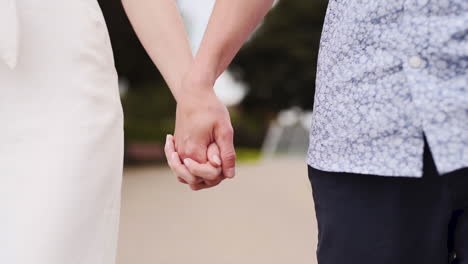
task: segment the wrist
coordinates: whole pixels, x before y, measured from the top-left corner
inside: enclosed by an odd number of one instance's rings
[[[186,98],[196,98],[200,99],[206,96],[214,95],[214,85],[216,80],[212,74],[206,73],[202,73],[198,70],[190,70],[182,79],[179,86],[178,91],[176,98],[177,103],[178,102],[182,101]]]
[[[207,101],[216,96],[213,87],[213,83],[207,80],[193,79],[185,79],[182,83],[180,89],[178,89],[178,94],[176,100],[178,104],[187,105],[195,104],[199,105],[202,102]]]
[[[185,82],[189,85],[188,89],[192,87],[198,89],[208,89],[213,90],[215,82],[216,82],[217,76],[215,72],[208,70],[208,68],[201,65],[198,65],[194,63],[190,70],[187,73],[185,77]]]

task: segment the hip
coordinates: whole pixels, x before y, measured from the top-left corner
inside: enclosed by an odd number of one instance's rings
[[[67,1],[55,0],[40,1],[34,0],[17,0],[18,40],[18,68],[12,72],[6,72],[10,75],[21,74],[32,72],[41,73],[51,69],[56,70],[75,69],[84,65],[92,65],[96,67],[102,67],[115,72],[111,45],[104,17],[96,0],[71,0]],[[4,65],[0,65],[0,75],[5,75]]]
[[[17,9],[19,26],[18,65],[13,71],[0,62],[0,120],[11,118],[18,120],[20,115],[48,117],[55,116],[59,113],[65,111],[76,114],[81,119],[95,119],[97,113],[112,113],[114,119],[122,119],[120,98],[118,88],[118,78],[115,68],[111,45],[105,21],[98,4],[96,0],[49,0],[45,1],[29,0],[17,0]]]

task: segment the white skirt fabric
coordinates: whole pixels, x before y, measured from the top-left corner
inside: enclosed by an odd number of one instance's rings
[[[0,59],[0,263],[19,264],[111,264],[115,263],[119,217],[123,154],[123,119],[117,79],[110,42],[105,22],[96,0],[15,0],[17,6],[19,33],[17,66],[13,69]]]

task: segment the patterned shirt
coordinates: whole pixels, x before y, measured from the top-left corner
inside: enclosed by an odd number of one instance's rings
[[[392,176],[421,177],[424,139],[425,134],[439,173],[443,174],[468,166],[468,0],[330,0],[325,21],[320,47],[312,125],[308,155],[308,164],[320,170]]]

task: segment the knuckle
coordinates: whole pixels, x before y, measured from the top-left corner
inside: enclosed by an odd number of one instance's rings
[[[186,168],[190,174],[195,175],[196,175],[196,174],[193,168],[191,167],[186,167]],[[194,181],[192,176],[191,178],[190,176],[191,181]]]
[[[213,181],[217,179],[217,176],[212,174],[208,174],[203,177],[205,180],[205,182],[209,182]]]
[[[210,180],[208,183],[209,186],[212,187],[210,186],[215,186],[219,183],[219,179],[212,179],[214,180]]]
[[[208,176],[206,172],[202,171],[196,171],[192,174],[195,175],[200,179],[203,181],[207,179],[208,177],[206,176]]]
[[[170,154],[171,154],[171,150],[170,152],[169,148],[165,147],[164,149],[164,153],[167,158],[169,158]]]
[[[193,185],[197,183],[192,179],[186,179],[186,181],[189,185]]]
[[[218,174],[211,174],[206,177],[206,178],[211,181],[216,181],[220,179],[220,175]]]
[[[189,166],[185,166],[185,167],[190,173],[191,174],[194,176],[197,176],[198,172],[198,169],[196,164],[192,163],[191,162]]]
[[[166,156],[168,155],[169,151],[169,149],[167,145],[165,146],[164,147],[164,152]]]
[[[168,149],[164,150],[164,156],[165,156],[167,161],[169,161],[170,154],[168,150],[166,150]]]
[[[182,183],[185,184],[187,184],[187,182],[182,178],[181,177],[177,177],[177,180]]]
[[[191,185],[196,185],[197,183],[196,179],[194,177],[190,177],[186,179],[186,182]]]
[[[196,185],[189,185],[192,191],[199,191],[200,189],[200,187]]]
[[[236,154],[234,150],[229,150],[231,151],[226,151],[223,156],[224,161],[228,163],[232,163],[235,162],[236,158]]]
[[[178,176],[180,176],[178,172],[175,167],[171,164],[170,163],[169,167],[173,175]]]
[[[224,139],[231,139],[233,137],[234,133],[234,132],[231,126],[224,128],[221,132],[221,137]]]
[[[192,165],[188,167],[187,166],[188,171],[193,175],[198,176],[200,174],[198,168],[193,165]]]
[[[200,169],[194,166],[190,166],[192,167],[188,168],[190,173],[194,176],[195,176],[194,178],[198,177],[197,176],[199,177],[204,175],[204,172]]]
[[[184,153],[185,157],[193,157],[197,152],[196,153],[197,148],[194,145],[190,144],[188,145],[184,148]]]
[[[187,157],[188,157],[188,152],[185,148],[180,150],[179,149],[178,153],[181,160],[182,160]]]

